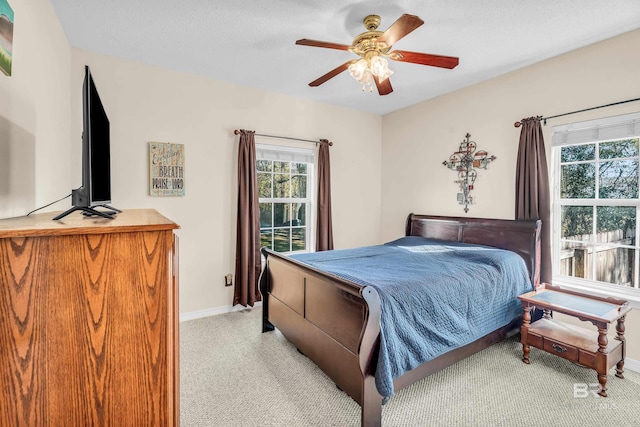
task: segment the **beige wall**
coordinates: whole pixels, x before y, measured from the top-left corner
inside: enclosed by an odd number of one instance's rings
[[[0,73],[0,218],[24,215],[36,206],[40,206],[64,196],[70,193],[69,157],[70,137],[69,127],[70,119],[69,83],[71,49],[49,0],[12,0],[10,3],[15,14],[14,27],[12,77]]]
[[[185,314],[232,304],[232,288],[224,286],[224,274],[234,273],[237,160],[238,137],[233,134],[234,129],[251,129],[261,133],[312,139],[326,138],[334,142],[331,152],[334,234],[336,248],[379,243],[381,154],[381,116],[303,100],[79,50],[73,50],[71,71],[72,135],[81,135],[81,87],[85,64],[89,65],[111,124],[112,158],[112,206],[120,208],[153,207],[180,224],[180,311]],[[148,145],[149,141],[185,144],[185,197],[148,197]],[[80,142],[72,148],[75,186],[80,185]]]
[[[522,118],[538,115],[549,116],[638,97],[640,93],[640,54],[640,31],[635,31],[596,44],[387,115],[383,117],[382,176],[382,238],[387,240],[401,233],[403,221],[408,212],[462,216],[493,217],[510,219],[514,218],[515,190],[515,170],[519,131],[512,124]],[[477,202],[466,215],[456,200],[457,186],[454,182],[456,174],[441,164],[456,149],[468,131],[479,147],[498,157],[486,170],[480,170],[473,192]],[[550,156],[551,126],[600,117],[640,111],[638,102],[550,120],[544,128],[548,156]],[[636,310],[628,315],[627,334],[629,341],[628,357],[640,362],[640,317]]]

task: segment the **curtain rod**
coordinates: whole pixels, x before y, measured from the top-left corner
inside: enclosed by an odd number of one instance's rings
[[[634,98],[636,99],[631,99],[623,101],[616,102],[604,105],[593,107],[575,111],[565,113],[547,117],[540,117],[540,118],[546,126],[547,120],[563,116],[584,112],[597,109],[618,105],[627,103],[631,102],[640,101],[640,98]],[[519,121],[514,123],[514,127],[521,127],[521,122]]]
[[[255,133],[256,136],[259,136],[273,138],[284,139],[298,141],[304,142],[315,143],[316,145],[322,141],[318,140],[311,140],[298,138],[272,135],[262,134]],[[235,131],[234,129],[234,134],[237,135],[241,132],[237,128]],[[329,141],[328,143],[330,147],[331,145],[332,147],[333,143]]]

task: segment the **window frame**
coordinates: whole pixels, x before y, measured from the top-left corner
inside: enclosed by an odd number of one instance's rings
[[[313,252],[315,249],[315,231],[316,227],[315,220],[315,194],[317,151],[297,144],[278,144],[268,143],[264,141],[258,141],[258,137],[256,137],[256,164],[259,160],[285,161],[291,163],[303,163],[307,164],[307,173],[306,198],[283,198],[277,197],[263,198],[259,197],[259,205],[263,203],[306,203],[305,216],[305,240],[307,248],[302,250],[277,252],[286,255],[297,253]],[[265,151],[267,151],[283,157],[282,159],[275,159],[265,158],[260,154]],[[272,222],[271,230],[277,229]],[[306,157],[312,161],[301,160]],[[292,239],[290,235],[289,241],[291,246]],[[295,228],[289,224],[288,229]],[[259,172],[256,165],[256,174],[260,173]],[[260,226],[260,233],[264,228]],[[270,172],[275,175],[275,171]]]
[[[637,198],[631,199],[599,199],[599,181],[598,167],[596,164],[595,185],[596,193],[593,198],[585,199],[561,199],[561,180],[562,176],[561,161],[561,147],[596,143],[595,163],[600,163],[610,159],[601,160],[597,149],[599,143],[620,140],[640,138],[640,112],[568,124],[552,127],[552,158],[553,172],[551,180],[552,197],[551,206],[552,225],[551,229],[552,253],[552,279],[553,283],[584,292],[600,296],[611,297],[628,300],[633,308],[640,309],[640,230],[640,190]],[[637,287],[624,286],[593,280],[560,275],[562,206],[593,206],[595,220],[597,206],[635,206],[636,211],[635,250],[635,283]],[[627,124],[627,129],[621,123]]]

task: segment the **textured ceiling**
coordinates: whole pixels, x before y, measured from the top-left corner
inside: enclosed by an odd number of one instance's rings
[[[482,0],[398,0],[388,1],[374,0],[347,2],[342,0],[51,0],[71,45],[78,48],[294,96],[338,105],[378,114],[384,114],[640,27],[640,0]],[[460,64],[453,70],[390,61],[394,92],[386,96],[361,91],[360,86],[346,71],[318,87],[309,87],[308,83],[348,60],[358,58],[355,54],[337,50],[295,45],[296,39],[307,38],[350,45],[355,36],[365,31],[362,21],[367,14],[378,14],[383,19],[379,29],[383,31],[404,13],[418,15],[426,23],[394,45],[397,49],[460,57]]]

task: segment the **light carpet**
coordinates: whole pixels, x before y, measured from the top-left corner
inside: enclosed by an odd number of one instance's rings
[[[360,426],[360,407],[304,356],[277,331],[261,334],[261,308],[256,308],[180,323],[180,418],[182,427],[212,426]],[[609,374],[607,399],[594,395],[596,376],[595,372],[533,348],[530,355],[531,365],[521,362],[522,348],[518,336],[493,346],[396,393],[382,409],[382,426],[605,426],[640,426],[640,374],[627,371],[623,380]]]

